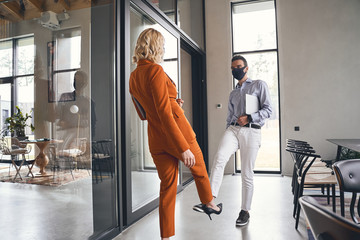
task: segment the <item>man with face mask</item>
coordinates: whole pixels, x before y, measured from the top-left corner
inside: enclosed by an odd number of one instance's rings
[[[261,80],[252,80],[248,78],[247,73],[249,68],[246,59],[240,55],[234,55],[231,66],[233,77],[239,81],[235,89],[230,93],[228,106],[227,127],[220,141],[218,149],[214,159],[213,165],[210,178],[211,187],[213,196],[217,198],[222,181],[224,172],[224,168],[230,157],[240,148],[242,185],[242,199],[241,210],[236,221],[236,226],[245,226],[249,221],[250,216],[249,214],[253,193],[253,170],[258,151],[261,144],[261,128],[264,124],[266,119],[271,116],[272,110],[270,100],[270,96],[267,84]],[[246,93],[257,97],[259,104],[259,110],[250,114],[246,114]],[[202,211],[202,205],[198,204],[192,208],[196,211]]]

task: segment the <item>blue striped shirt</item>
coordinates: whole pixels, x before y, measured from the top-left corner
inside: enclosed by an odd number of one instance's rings
[[[235,89],[230,93],[228,106],[227,127],[232,123],[236,122],[239,117],[246,114],[245,103],[246,95],[247,93],[258,97],[260,109],[256,112],[251,114],[252,119],[252,123],[262,126],[265,124],[265,120],[271,116],[272,110],[271,104],[270,95],[266,82],[259,80],[251,80],[249,77],[241,86],[237,84]]]

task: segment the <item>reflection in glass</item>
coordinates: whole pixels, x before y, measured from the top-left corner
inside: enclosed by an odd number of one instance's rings
[[[200,48],[204,49],[204,34],[203,11],[203,0],[182,0],[178,2],[178,26],[198,44]]]
[[[134,211],[159,196],[160,181],[148,147],[147,122],[140,120],[136,112],[135,108],[132,103],[130,109],[131,143],[131,168],[132,198],[132,210]],[[178,43],[176,38],[151,18],[132,5],[130,16],[130,28],[131,32],[130,43],[131,44],[130,48],[132,53],[139,35],[144,29],[151,27],[156,29],[162,33],[165,39],[165,50],[164,61],[162,64],[164,70],[176,84],[178,81]],[[137,65],[133,64],[131,66],[131,71],[135,69]]]
[[[75,95],[71,96],[69,96],[66,98],[61,98],[61,96],[65,93],[74,91],[74,80],[75,71],[69,71],[71,72],[66,72],[54,73],[53,78],[54,96],[57,101],[70,101],[70,100],[74,101],[75,99]]]
[[[193,40],[198,44],[200,48],[204,49],[204,33],[203,10],[203,0],[180,0],[182,1],[174,0],[147,0],[158,8],[172,21],[176,24]]]
[[[176,0],[147,0],[152,3],[157,7],[174,22],[175,22],[176,14]]]
[[[81,33],[80,29],[76,28],[74,29],[70,29],[62,31],[58,31],[54,34],[54,38],[56,41],[56,60],[54,70],[58,70],[71,69],[80,68],[81,64]]]
[[[3,120],[12,114],[14,106],[18,105],[24,114],[31,112],[35,129],[33,133],[26,131],[27,137],[32,140],[37,139],[37,142],[29,142],[33,151],[30,159],[34,159],[40,152],[40,148],[44,148],[44,153],[49,159],[43,174],[39,175],[39,164],[34,165],[32,171],[36,177],[27,176],[27,166],[21,168],[23,181],[15,184],[19,187],[8,187],[9,193],[1,196],[0,221],[10,226],[23,225],[23,215],[31,216],[31,225],[40,227],[31,227],[24,231],[16,231],[12,228],[2,228],[1,233],[4,239],[35,239],[46,233],[46,239],[53,239],[87,239],[93,235],[94,239],[105,232],[118,226],[117,195],[117,182],[114,151],[114,108],[114,40],[114,9],[112,1],[79,1],[75,4],[67,5],[67,12],[70,17],[60,23],[58,28],[41,23],[38,18],[42,11],[24,1],[26,8],[24,18],[13,20],[11,15],[1,15],[9,24],[9,31],[6,37],[0,36],[0,128],[3,128]],[[58,17],[64,14],[63,7],[70,1],[63,1],[63,5],[55,1],[41,1],[43,10],[50,11]],[[48,96],[50,83],[53,79],[56,86],[56,97],[50,102]],[[16,199],[21,199],[30,192],[35,198],[26,198],[25,205],[6,204]],[[0,177],[3,181],[9,174],[0,163]],[[55,44],[55,51],[48,51],[48,45]],[[0,12],[4,14],[4,2],[0,7]],[[10,168],[10,176],[14,177],[14,171]],[[7,184],[0,182],[0,189]],[[41,210],[34,215],[34,209]],[[93,12],[91,4],[96,4]],[[96,21],[92,21],[92,16],[96,16]],[[17,1],[6,1],[11,4]]]
[[[183,99],[184,103],[182,107],[188,120],[191,125],[192,127],[193,125],[193,112],[192,103],[193,105],[192,98],[192,62],[191,55],[182,49],[181,50],[181,99]],[[189,169],[190,168],[185,167],[185,166],[182,161],[180,161],[182,170],[182,182],[185,183],[190,179],[192,179],[192,175]]]
[[[12,41],[0,41],[0,77],[4,77],[11,76],[12,74],[12,67],[13,69],[12,61],[13,57],[12,52]]]
[[[262,2],[233,5],[233,38],[234,52],[241,52],[258,50],[269,49],[273,49],[277,48],[276,41],[275,10],[273,1],[266,1]]]
[[[34,36],[23,38],[17,38],[7,41],[0,42],[0,52],[1,66],[0,71],[2,71],[3,79],[0,78],[1,88],[3,88],[1,91],[0,104],[3,110],[3,114],[9,117],[13,114],[15,110],[14,107],[18,106],[25,116],[26,113],[33,115],[34,101],[34,49],[35,51],[34,42]],[[27,125],[24,130],[27,135],[34,135]],[[33,123],[34,118],[27,119],[27,124]],[[12,88],[6,87],[7,84],[12,85]],[[27,75],[27,77],[19,77],[22,75]],[[14,60],[13,56],[16,56]],[[5,127],[7,126],[3,125],[1,126]]]
[[[25,77],[17,78],[17,104],[24,113],[29,113],[33,112],[34,104],[34,79],[31,75],[31,77]],[[26,135],[33,135],[33,133],[28,126],[25,130]],[[31,122],[33,124],[34,124],[34,120],[35,119],[31,118],[27,120],[28,124],[29,126]]]
[[[17,52],[16,50],[17,57],[16,62],[17,60],[17,75],[33,74],[34,72],[34,43],[34,39],[35,38],[31,37],[30,38],[26,38],[20,39],[17,41]]]
[[[9,83],[1,83],[0,81],[0,109],[1,113],[0,126],[0,130],[5,128],[5,119],[8,117],[10,117],[11,111],[11,101],[12,97],[11,90],[11,84]]]

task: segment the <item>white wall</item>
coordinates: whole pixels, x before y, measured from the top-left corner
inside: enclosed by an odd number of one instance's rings
[[[305,140],[311,143],[323,158],[335,158],[336,146],[326,141],[327,138],[360,138],[360,128],[358,124],[360,117],[357,105],[360,99],[360,81],[358,71],[360,64],[360,29],[358,25],[360,21],[360,1],[356,0],[341,1],[337,0],[305,0],[301,1],[293,0],[276,0],[277,10],[280,88],[281,128],[282,146],[287,138],[293,138]],[[218,140],[225,128],[228,95],[232,88],[231,83],[230,61],[231,57],[230,0],[223,1],[205,0],[206,16],[206,42],[207,64],[209,143],[210,168],[218,145]],[[292,171],[292,161],[287,153],[282,149],[282,170],[284,175],[290,175]],[[234,172],[234,162],[230,160],[225,170],[228,174]],[[216,103],[223,103],[223,109],[216,109]],[[300,132],[294,132],[294,126],[300,126]]]
[[[360,78],[359,74],[360,60],[360,50],[359,46],[360,38],[360,1],[356,0],[343,1],[339,0],[320,0],[314,1],[278,0],[278,23],[281,103],[282,137],[284,143],[286,138],[295,138],[309,141],[323,158],[334,159],[336,152],[336,146],[325,140],[329,138],[360,138],[359,122],[360,118],[360,111],[357,105],[360,101]],[[289,154],[282,152],[284,173],[290,174],[292,169]],[[300,132],[294,132],[294,126],[300,126]]]
[[[226,127],[227,107],[228,98],[229,94],[232,89],[231,74],[230,68],[232,55],[231,42],[231,35],[230,0],[225,0],[221,1],[215,0],[205,0],[206,49],[207,73],[208,115],[208,133],[209,167],[211,169],[214,156],[217,149],[220,137],[223,133]],[[234,173],[234,161],[229,161],[229,162],[225,170],[226,173]],[[223,107],[220,109],[215,108],[217,103],[221,103]]]

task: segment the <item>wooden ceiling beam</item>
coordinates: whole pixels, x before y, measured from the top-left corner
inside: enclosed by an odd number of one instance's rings
[[[12,2],[8,2],[2,3],[2,5],[6,10],[7,11],[16,18],[21,20],[24,19],[24,16],[21,10],[19,3],[18,3],[14,1]]]
[[[43,5],[43,1],[41,0],[27,0],[28,2],[32,4],[35,8],[41,12],[44,10]]]
[[[68,0],[60,0],[61,5],[67,10],[70,10],[70,1]]]

